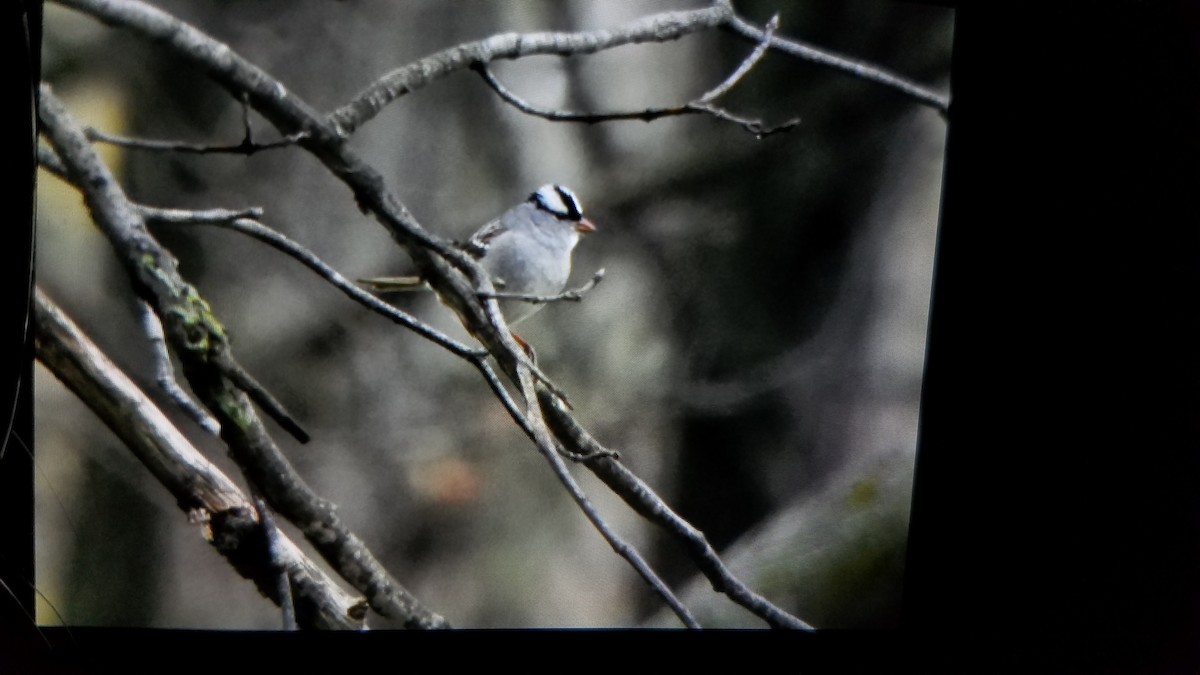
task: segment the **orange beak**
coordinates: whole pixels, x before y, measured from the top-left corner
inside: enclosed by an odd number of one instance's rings
[[[582,234],[587,234],[596,231],[595,225],[587,218],[581,218],[577,224],[575,229]]]

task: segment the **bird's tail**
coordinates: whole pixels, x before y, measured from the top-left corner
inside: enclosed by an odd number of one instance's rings
[[[358,283],[369,287],[378,292],[408,291],[421,290],[427,287],[425,282],[420,276],[399,276],[397,277],[380,277],[357,279]]]

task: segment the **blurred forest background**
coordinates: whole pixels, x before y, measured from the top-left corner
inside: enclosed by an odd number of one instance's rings
[[[570,394],[579,420],[708,538],[749,586],[817,627],[885,627],[898,617],[946,127],[944,117],[887,88],[773,51],[720,104],[769,125],[800,117],[800,127],[763,138],[704,115],[580,126],[532,118],[505,104],[471,72],[460,72],[395,101],[350,140],[428,230],[459,240],[548,181],[573,187],[599,230],[576,249],[574,286],[603,266],[608,275],[581,303],[556,303],[519,326],[548,374]],[[472,367],[353,303],[293,260],[243,235],[215,228],[159,225],[153,229],[229,330],[239,361],[280,399],[314,437],[306,446],[279,432],[275,437],[299,471],[421,601],[459,627],[678,625],[620,557],[596,534]],[[41,367],[35,369],[36,563],[41,623],[253,629],[278,627],[279,611],[212,551],[167,494],[81,402]],[[687,0],[631,2],[192,2],[156,0],[157,5],[230,45],[321,111],[334,109],[386,71],[455,44],[507,31],[575,30],[615,26],[653,12],[704,6]],[[243,156],[138,151],[98,146],[130,195],[143,204],[187,208],[265,208],[264,222],[303,244],[350,278],[405,272],[406,256],[317,161],[296,147]],[[53,4],[46,4],[42,75],[78,119],[101,130],[146,138],[229,145],[241,139],[241,105],[160,48]],[[639,109],[688,102],[724,79],[754,46],[727,32],[707,31],[674,42],[623,47],[580,58],[539,57],[496,63],[492,70],[509,88],[541,106],[577,110]],[[38,178],[37,283],[162,406],[130,283],[72,189],[44,172]],[[954,13],[939,7],[874,1],[780,3],[740,0],[734,8],[759,25],[780,11],[780,34],[887,68],[947,93]],[[608,521],[649,559],[706,626],[762,626],[762,622],[711,591],[680,551],[582,470],[575,473]],[[464,330],[432,296],[406,295],[395,303],[456,337]],[[219,441],[180,414],[178,426],[230,476],[240,477]],[[278,137],[269,124],[253,116],[258,141]]]

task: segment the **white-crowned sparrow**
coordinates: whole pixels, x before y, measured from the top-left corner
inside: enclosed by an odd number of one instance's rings
[[[479,261],[490,276],[498,292],[508,294],[550,296],[562,292],[570,274],[572,252],[581,235],[595,231],[595,225],[583,215],[579,200],[571,190],[561,185],[550,184],[539,187],[526,201],[511,208],[479,229],[461,248]],[[544,304],[511,299],[500,299],[498,304],[508,324],[513,325],[538,311]],[[360,282],[382,291],[410,290],[425,286],[420,276],[361,279]]]

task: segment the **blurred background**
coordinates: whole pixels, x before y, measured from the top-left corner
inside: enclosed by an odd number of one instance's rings
[[[576,249],[574,286],[604,267],[607,277],[580,303],[554,304],[519,326],[548,374],[570,394],[580,421],[711,541],[738,575],[763,595],[818,627],[885,628],[898,620],[946,125],[940,114],[881,86],[773,52],[718,104],[771,125],[799,116],[799,128],[763,138],[705,115],[578,126],[528,117],[500,101],[473,72],[456,73],[393,102],[350,140],[427,230],[460,240],[547,181],[570,185],[599,229]],[[472,367],[357,305],[291,259],[242,235],[209,227],[153,226],[227,328],[238,360],[279,398],[314,437],[306,446],[274,434],[295,467],[419,599],[458,627],[677,626],[642,582],[590,526]],[[38,620],[48,624],[266,629],[279,626],[279,611],[211,549],[166,493],[81,402],[38,366],[35,389]],[[390,69],[462,42],[507,32],[614,27],[653,12],[704,6],[699,2],[314,2],[198,3],[154,2],[228,44],[319,110],[332,110]],[[264,219],[350,278],[409,272],[407,257],[319,163],[295,147],[243,157],[123,150],[98,146],[134,201],[183,208],[265,208]],[[223,91],[161,49],[53,4],[46,4],[43,75],[80,121],[111,133],[218,145],[241,140],[241,107]],[[693,100],[725,78],[754,46],[730,33],[710,31],[665,44],[630,46],[579,58],[538,57],[496,63],[492,70],[510,89],[540,106],[579,110],[643,109]],[[43,172],[39,177],[37,273],[38,284],[163,407],[133,294],[107,243],[83,213],[78,193]],[[734,8],[759,25],[781,11],[780,34],[879,65],[947,93],[954,13],[938,7],[879,1],[781,3],[742,0]],[[712,591],[681,551],[579,468],[574,472],[610,524],[641,550],[707,626],[763,626],[759,620]],[[464,340],[464,330],[434,297],[409,294],[391,298],[399,307]],[[181,429],[233,478],[241,478],[219,442],[173,411]],[[253,115],[258,141],[278,137],[270,125]]]

